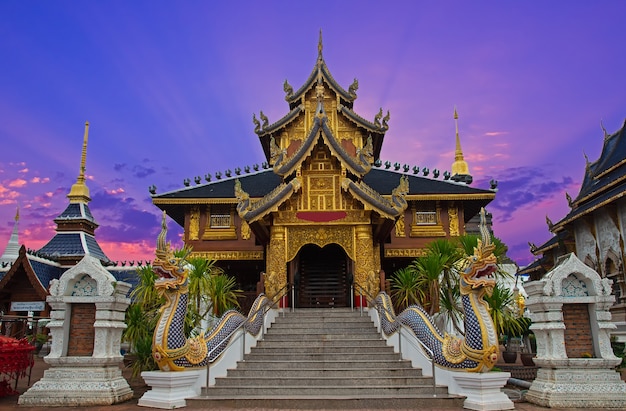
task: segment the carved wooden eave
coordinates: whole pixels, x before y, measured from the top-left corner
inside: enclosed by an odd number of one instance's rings
[[[373,155],[365,153],[359,158],[352,157],[342,146],[328,125],[329,120],[321,107],[321,116],[314,119],[313,124],[306,138],[295,153],[290,158],[285,158],[286,154],[284,150],[278,155],[279,160],[272,159],[274,172],[281,176],[287,176],[293,173],[301,164],[314,148],[318,140],[318,135],[320,136],[333,155],[341,161],[344,167],[353,174],[360,178],[367,173],[371,169],[373,161]],[[365,147],[359,149],[359,154],[362,150],[369,151],[373,151],[371,140],[369,137]],[[275,152],[279,150],[272,138],[270,145],[274,147],[269,150]]]
[[[301,183],[298,178],[294,178],[288,183],[282,183],[277,187],[258,201],[252,202],[248,202],[240,200],[237,206],[238,215],[249,224],[251,224],[263,218],[272,212],[277,211],[281,204],[291,197],[292,194],[300,189]]]
[[[398,207],[363,182],[361,181],[357,183],[345,177],[342,183],[342,188],[353,196],[362,203],[366,210],[372,210],[376,212],[386,219],[394,220],[400,216],[406,208],[406,203],[404,204],[404,208]]]
[[[303,85],[294,93],[287,93],[285,99],[289,104],[291,109],[295,108],[301,101],[304,101],[305,96],[308,91],[315,87],[320,78],[340,97],[340,103],[352,108],[353,103],[356,99],[356,87],[354,87],[354,91],[351,92],[346,90],[338,84],[331,74],[320,52],[317,62],[310,75]]]
[[[254,131],[260,138],[275,132],[283,128],[284,128],[297,118],[300,113],[304,111],[304,105],[300,104],[289,112],[283,117],[277,121],[271,124],[264,126],[263,125],[257,130]]]
[[[295,153],[290,157],[286,159],[286,153],[284,150],[281,154],[282,158],[278,160],[274,159],[271,159],[274,173],[283,177],[289,175],[295,171],[295,169],[299,167],[304,158],[308,156],[314,148],[317,141],[322,122],[320,118],[315,118],[306,138]],[[275,145],[275,143],[272,138],[270,141],[271,151],[280,150]]]

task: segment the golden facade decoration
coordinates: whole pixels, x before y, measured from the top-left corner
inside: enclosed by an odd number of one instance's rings
[[[287,284],[287,274],[286,265],[287,261],[286,256],[286,228],[283,226],[272,226],[271,231],[269,248],[268,246],[267,271],[268,277],[272,279],[271,283],[268,283],[268,278],[266,278],[266,293],[269,298],[273,298],[279,290]]]
[[[229,261],[238,260],[264,260],[264,251],[204,251],[202,252],[192,252],[190,256],[195,257],[204,258],[214,260],[231,260]]]
[[[405,237],[405,216],[403,213],[398,219],[396,222],[395,227],[395,236],[400,238]]]
[[[246,240],[250,239],[251,233],[250,227],[248,223],[247,222],[242,220],[241,223],[240,231],[241,233],[241,239]]]
[[[459,224],[459,217],[457,208],[453,205],[450,205],[448,209],[449,224],[449,228],[450,236],[458,236],[460,235]]]
[[[199,240],[200,211],[199,206],[193,206],[190,211],[189,224],[189,240]]]
[[[293,260],[296,256],[301,247],[307,244],[314,244],[322,248],[327,245],[332,244],[337,244],[342,247],[350,259],[356,260],[356,255],[354,244],[354,231],[352,226],[320,226],[310,225],[308,226],[295,226],[287,228],[287,261]]]
[[[386,248],[384,251],[384,258],[404,257],[408,257],[412,258],[417,257],[421,257],[426,255],[426,251],[424,249],[412,248],[396,249],[392,249]]]
[[[357,225],[355,229],[356,255],[358,255],[358,259],[355,259],[355,266],[354,281],[369,290],[375,290],[374,296],[378,291],[379,286],[377,280],[375,284],[371,284],[373,278],[377,278],[377,274],[380,270],[380,266],[375,266],[374,251],[371,228],[369,225]]]

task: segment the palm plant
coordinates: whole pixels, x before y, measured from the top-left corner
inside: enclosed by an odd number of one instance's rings
[[[391,295],[394,302],[395,308],[399,311],[413,304],[423,301],[424,296],[424,292],[419,286],[418,278],[415,272],[410,267],[405,267],[394,272],[390,280],[392,289]]]
[[[491,294],[484,297],[490,308],[490,312],[496,332],[500,335],[505,335],[508,337],[521,335],[527,326],[528,319],[518,315],[518,311],[515,305],[515,300],[513,291],[496,283]]]
[[[242,290],[236,288],[237,285],[234,277],[231,277],[225,274],[217,274],[211,276],[211,280],[207,291],[213,308],[213,314],[217,317],[221,316],[226,311],[240,306],[238,299],[242,295]]]
[[[190,309],[188,313],[191,328],[195,328],[199,326],[202,319],[205,318],[211,309],[210,304],[210,292],[212,288],[212,283],[215,275],[223,273],[222,269],[215,265],[215,260],[197,257],[193,257],[186,260],[189,266],[188,285],[188,291],[190,302]]]

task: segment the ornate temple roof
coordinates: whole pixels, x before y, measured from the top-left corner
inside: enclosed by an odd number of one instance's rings
[[[270,124],[267,117],[260,111],[260,120],[253,114],[254,131],[258,135],[268,163],[272,156],[271,138],[293,122],[301,120],[306,113],[306,94],[313,89],[326,85],[331,92],[337,96],[336,109],[344,118],[363,130],[363,134],[372,136],[372,147],[374,157],[378,158],[383,143],[384,135],[388,128],[388,122],[390,118],[389,112],[383,117],[382,107],[375,117],[373,122],[366,120],[353,111],[353,103],[356,98],[356,91],[359,87],[356,78],[347,91],[339,85],[331,75],[322,55],[321,32],[318,47],[318,55],[316,63],[310,75],[303,85],[295,92],[286,80],[283,88],[287,94],[285,98],[289,104],[289,112],[276,122]],[[319,111],[319,106],[314,110]]]
[[[356,91],[358,88],[358,82],[356,78],[347,91],[337,83],[331,74],[324,60],[322,52],[323,51],[322,32],[320,31],[318,46],[318,55],[316,63],[310,75],[303,85],[295,92],[285,80],[284,89],[286,93],[285,100],[289,103],[291,108],[294,108],[307,91],[314,87],[317,81],[320,77],[339,95],[344,104],[351,108],[353,103],[357,96]]]
[[[610,135],[605,132],[603,148],[600,157],[593,164],[587,161],[584,178],[578,195],[570,204],[571,210],[565,217],[553,226],[552,231],[557,232],[564,229],[567,224],[603,206],[626,196],[626,121],[621,129]]]
[[[270,169],[266,169],[245,174],[235,175],[225,179],[216,180],[159,194],[152,194],[152,201],[158,207],[163,210],[180,225],[184,226],[185,205],[216,204],[237,204],[237,199],[234,195],[236,179],[240,181],[241,186],[249,195],[251,199],[259,199],[280,186],[283,180]],[[363,178],[363,182],[382,196],[390,197],[393,191],[398,185],[401,176],[406,176],[408,180],[409,190],[405,197],[408,200],[466,200],[466,221],[481,210],[479,209],[485,206],[495,198],[495,190],[474,188],[462,183],[410,174],[399,171],[373,167]]]

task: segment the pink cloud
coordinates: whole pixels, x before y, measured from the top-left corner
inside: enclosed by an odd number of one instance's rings
[[[110,190],[106,190],[106,193],[112,195],[118,194],[125,193],[125,192],[124,188],[120,188]]]
[[[21,188],[27,185],[27,181],[23,179],[19,178],[9,182],[8,186],[14,188]]]
[[[496,131],[494,132],[485,132],[484,136],[499,136],[509,134],[509,132],[505,131]]]
[[[24,174],[28,172],[29,170],[28,168],[24,168],[20,170],[18,170],[18,173],[20,173]]]
[[[38,177],[33,177],[30,182],[33,183],[48,183],[50,180],[50,178],[46,177],[42,178]]]

